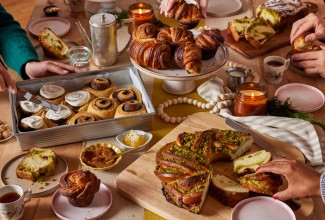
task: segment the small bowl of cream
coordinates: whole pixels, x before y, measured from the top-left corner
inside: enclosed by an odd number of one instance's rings
[[[129,130],[131,131],[127,131],[117,136],[116,137],[117,142],[124,147],[125,150],[137,148],[134,152],[142,151],[143,150],[147,147],[153,136],[151,133],[140,130]]]

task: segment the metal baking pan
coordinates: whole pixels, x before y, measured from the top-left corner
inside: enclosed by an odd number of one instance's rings
[[[20,81],[16,84],[33,94],[37,94],[43,84],[53,84],[62,86],[69,92],[70,92],[82,89],[85,83],[86,82],[93,78],[99,77],[108,78],[120,88],[131,86],[133,86],[140,90],[147,113],[143,114],[103,120],[90,123],[86,123],[74,125],[67,125],[26,132],[21,132],[18,127],[19,125],[19,120],[16,109],[19,101],[23,99],[22,97],[15,95],[9,94],[12,117],[13,132],[19,143],[21,150],[27,150],[33,147],[45,147],[61,145],[69,143],[78,142],[86,140],[96,139],[113,136],[117,135],[125,131],[132,129],[150,130],[152,125],[153,119],[155,114],[155,110],[145,88],[141,77],[137,70],[133,67],[129,67],[109,68],[105,69],[71,74],[64,76],[55,76],[31,80]]]

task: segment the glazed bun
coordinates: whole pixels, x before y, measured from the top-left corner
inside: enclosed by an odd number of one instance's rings
[[[307,32],[300,35],[293,41],[292,46],[292,54],[298,53],[302,53],[306,52],[322,50],[321,49],[316,43],[316,41],[311,42],[307,42],[305,41],[305,37],[309,34],[311,33],[309,32]]]

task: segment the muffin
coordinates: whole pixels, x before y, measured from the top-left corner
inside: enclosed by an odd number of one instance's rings
[[[99,190],[101,181],[96,177],[96,175],[87,170],[75,170],[65,174],[60,178],[59,187],[59,193],[63,196],[67,197],[70,204],[77,207],[81,207],[88,206],[92,201],[95,195]]]
[[[39,96],[47,101],[57,105],[61,103],[64,99],[66,92],[64,88],[60,86],[54,85],[43,85],[40,90],[39,92]]]

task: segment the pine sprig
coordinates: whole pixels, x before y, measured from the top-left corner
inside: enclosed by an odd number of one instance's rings
[[[268,102],[268,114],[273,116],[286,117],[302,119],[319,126],[325,131],[325,124],[324,122],[313,119],[313,115],[309,113],[303,112],[296,110],[292,105],[292,103],[288,97],[285,101],[279,100],[277,96],[273,96]]]

